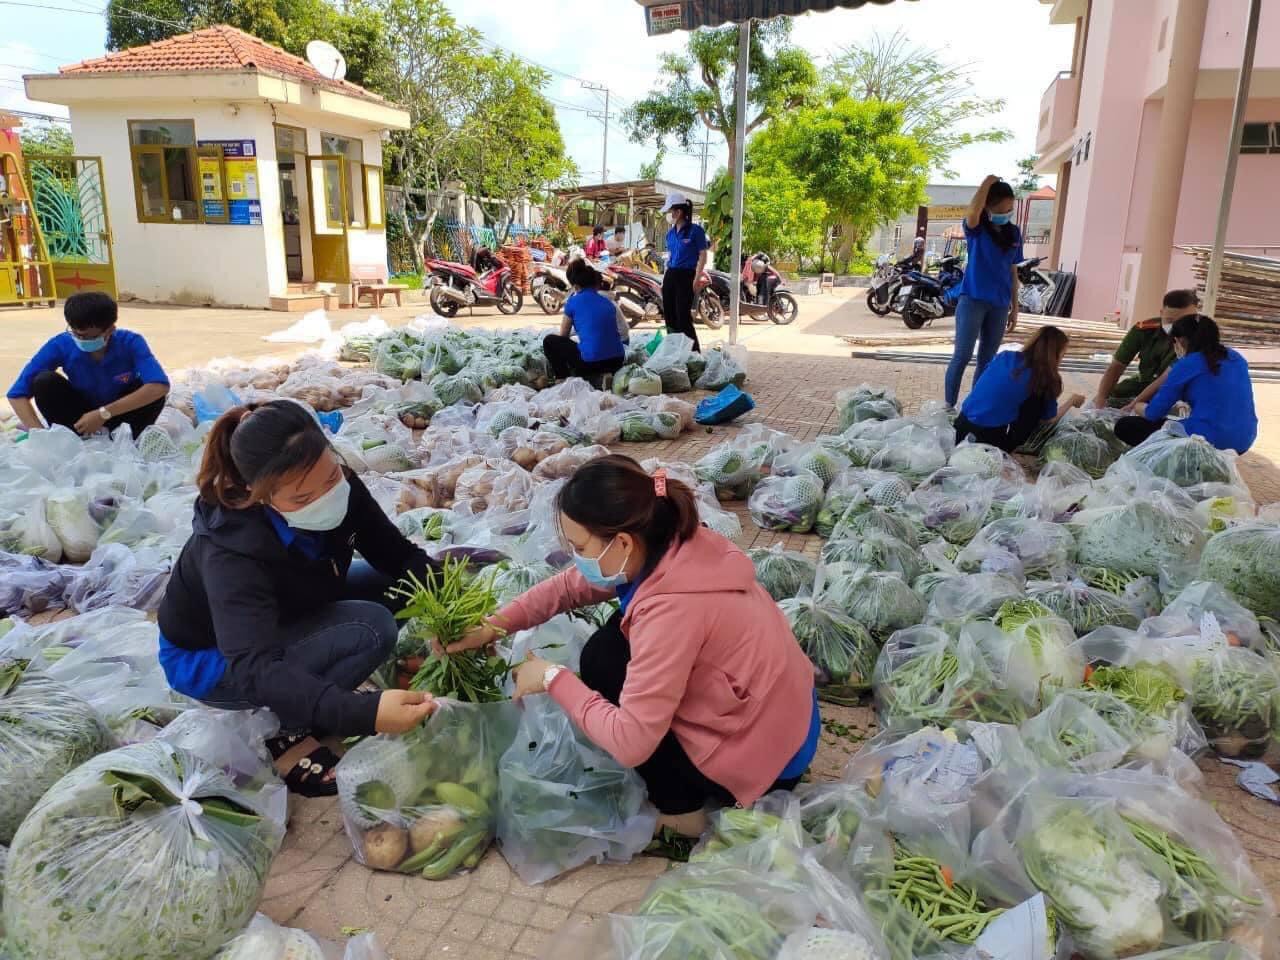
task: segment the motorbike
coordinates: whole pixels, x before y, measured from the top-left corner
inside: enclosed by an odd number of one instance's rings
[[[499,311],[508,316],[519,312],[523,305],[523,294],[513,280],[509,267],[490,254],[486,260],[478,253],[475,266],[430,258],[425,264],[431,276],[430,303],[435,313],[446,318],[453,318],[461,307],[473,308],[479,306],[496,305]]]
[[[790,325],[798,316],[798,305],[792,294],[784,288],[782,276],[770,266],[757,278],[757,297],[752,297],[740,275],[710,269],[706,271],[710,282],[697,297],[697,310],[706,325],[714,329],[720,326],[731,307],[731,284],[736,280],[740,288],[740,316],[747,318],[768,319],[776,325]],[[714,323],[708,321],[708,316],[715,316]],[[761,290],[770,292],[762,295]]]
[[[531,297],[541,307],[545,313],[551,315],[559,313],[572,291],[567,279],[565,267],[543,263],[536,267],[531,278]]]
[[[1056,290],[1056,285],[1046,272],[1038,269],[1045,258],[1039,257],[1021,262],[1017,266],[1019,282],[1019,293],[1018,297],[1020,309],[1029,313],[1045,315]]]
[[[938,318],[954,315],[960,286],[964,273],[958,257],[947,257],[938,262],[939,271],[936,276],[913,270],[906,272],[902,279],[902,284],[893,302],[893,310],[901,314],[904,324],[910,329],[919,329]]]
[[[634,327],[644,321],[659,322],[663,319],[662,306],[662,281],[659,275],[611,261],[607,264],[596,264],[597,268],[611,279],[610,289],[630,327]]]
[[[913,257],[907,257],[895,262],[886,262],[888,257],[883,257],[877,263],[877,269],[867,293],[866,303],[871,312],[878,316],[888,316],[893,310],[896,299],[903,282],[903,276],[909,271],[915,268],[916,262]]]

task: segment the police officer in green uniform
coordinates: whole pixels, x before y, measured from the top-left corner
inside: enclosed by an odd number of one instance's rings
[[[1176,358],[1169,331],[1176,319],[1198,313],[1198,297],[1193,289],[1170,290],[1164,297],[1159,317],[1138,322],[1129,329],[1114,354],[1112,361],[1104,372],[1094,399],[1094,406],[1124,407],[1155,382],[1172,364]],[[1139,362],[1138,375],[1120,379],[1136,356]]]

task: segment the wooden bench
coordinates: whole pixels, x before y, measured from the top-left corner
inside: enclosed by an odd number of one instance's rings
[[[374,308],[381,308],[383,296],[393,295],[397,306],[402,306],[402,293],[408,289],[407,285],[382,282],[371,283],[359,281],[352,282],[353,292],[352,302],[354,306],[358,307],[365,296],[372,296]]]

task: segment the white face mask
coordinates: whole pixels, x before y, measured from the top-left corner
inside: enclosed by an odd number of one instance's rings
[[[666,219],[669,225],[674,226],[676,222],[675,214],[672,212],[668,212],[666,215]]]
[[[337,485],[305,506],[289,512],[280,511],[281,515],[290,527],[306,531],[323,532],[335,529],[340,525],[347,515],[351,487],[344,474]]]
[[[1163,332],[1167,335],[1171,335],[1173,323],[1169,322],[1163,322],[1162,325]]]

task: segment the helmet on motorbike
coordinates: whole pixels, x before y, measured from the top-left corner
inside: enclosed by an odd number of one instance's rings
[[[769,259],[767,255],[760,254],[752,259],[752,269],[755,274],[763,274],[768,270],[769,264]]]

